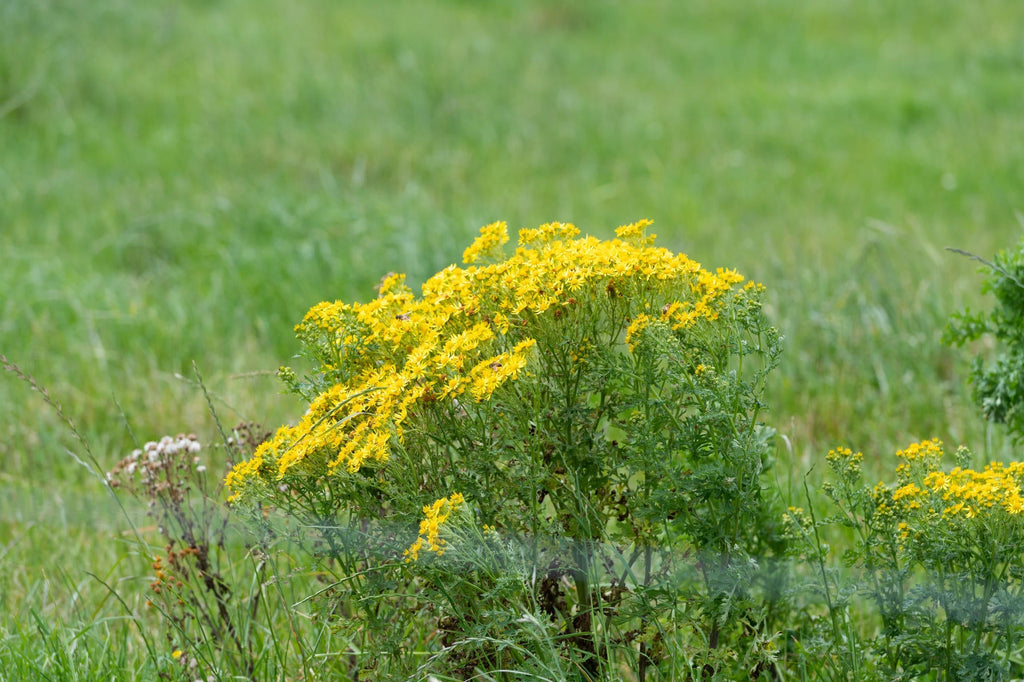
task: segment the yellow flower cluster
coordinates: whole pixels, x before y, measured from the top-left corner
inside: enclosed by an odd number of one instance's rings
[[[639,337],[644,328],[652,321],[646,314],[639,314],[627,328],[626,337],[626,342],[631,352],[635,351],[637,345],[639,341]]]
[[[506,223],[502,221],[490,224],[481,229],[481,233],[471,246],[466,249],[463,254],[463,262],[470,265],[488,259],[495,260],[500,258],[502,246],[509,241]]]
[[[718,268],[715,273],[702,270],[697,274],[697,283],[694,289],[701,296],[694,301],[677,301],[667,305],[660,316],[675,331],[686,329],[700,319],[714,320],[718,318],[717,305],[722,294],[744,279],[741,275],[730,269]]]
[[[248,461],[237,464],[226,480],[237,496],[250,482],[276,483],[290,472],[315,477],[386,463],[394,446],[404,444],[406,422],[421,409],[441,401],[488,401],[503,384],[516,379],[529,366],[536,342],[531,336],[534,322],[549,314],[556,318],[590,300],[614,301],[633,296],[672,301],[663,307],[660,321],[678,332],[700,320],[714,320],[730,300],[725,294],[744,278],[731,270],[706,271],[686,256],[652,246],[645,232],[649,220],[618,228],[619,238],[606,241],[582,236],[571,224],[553,223],[520,232],[515,254],[505,257],[501,249],[509,240],[505,223],[488,224],[463,256],[468,267],[448,266],[423,284],[420,298],[406,285],[404,275],[390,274],[382,281],[377,298],[367,303],[323,302],[313,307],[295,329],[301,340],[317,347],[323,371],[338,382],[315,398],[298,425],[281,427]]]
[[[852,481],[860,477],[863,458],[863,454],[859,452],[854,453],[851,449],[844,447],[840,447],[830,451],[826,457],[829,467],[837,474],[843,478]]]
[[[657,235],[646,235],[646,228],[652,224],[652,221],[645,219],[632,224],[620,227],[616,229],[616,236],[620,239],[639,246],[650,246],[654,241]]]
[[[926,477],[924,482],[928,490],[939,496],[945,504],[943,513],[947,515],[963,515],[970,519],[995,508],[1000,508],[1012,515],[1024,513],[1024,499],[1021,495],[1021,483],[1024,478],[1024,462],[1012,462],[1008,464],[992,463],[979,471],[957,467],[948,473],[934,471]]]
[[[440,528],[459,507],[465,503],[462,493],[454,493],[448,497],[436,500],[432,505],[424,506],[423,511],[425,518],[420,522],[419,534],[417,538],[404,553],[406,563],[418,560],[420,551],[426,546],[427,550],[435,553],[440,557],[444,552],[445,540],[440,537]]]
[[[892,493],[891,501],[904,511],[925,510],[931,515],[940,515],[944,518],[959,517],[969,519],[989,515],[1000,510],[1014,517],[1024,512],[1024,500],[1020,486],[1024,480],[1024,462],[990,463],[980,471],[958,467],[947,473],[939,468],[943,453],[941,441],[929,440],[913,444],[896,454],[906,461],[897,468],[900,486]]]
[[[519,246],[538,245],[548,244],[557,241],[573,239],[579,235],[579,230],[574,225],[567,223],[554,222],[543,225],[535,229],[526,229],[520,230],[518,242]]]
[[[789,506],[786,513],[782,514],[784,523],[791,527],[790,531],[804,532],[812,528],[813,521],[802,507]]]
[[[942,443],[937,438],[914,443],[902,450],[897,451],[896,456],[905,461],[897,467],[897,473],[904,477],[912,470],[932,470],[938,467],[943,456]]]

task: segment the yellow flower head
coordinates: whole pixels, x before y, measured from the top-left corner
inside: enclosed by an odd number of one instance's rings
[[[634,319],[628,327],[626,333],[626,342],[631,352],[635,352],[636,347],[639,342],[639,337],[645,328],[650,324],[651,320],[646,314],[640,314]]]
[[[914,443],[908,446],[903,450],[897,451],[896,455],[908,462],[912,462],[916,460],[921,460],[927,463],[937,463],[941,458],[943,453],[942,448],[942,442],[937,439],[933,439]]]
[[[463,253],[463,262],[468,265],[491,259],[496,260],[501,257],[501,247],[509,241],[507,225],[503,220],[488,225],[482,228],[478,237]]]
[[[850,448],[844,447],[840,447],[830,451],[826,457],[829,466],[836,474],[841,476],[848,481],[852,481],[860,476],[863,457],[861,452],[854,453]]]
[[[571,240],[580,234],[579,230],[573,225],[569,223],[552,222],[542,225],[538,228],[534,229],[523,229],[519,231],[519,245],[521,246],[545,244],[551,242],[559,240]]]
[[[641,246],[647,246],[653,243],[657,235],[646,236],[646,228],[654,222],[648,219],[644,219],[637,222],[627,225],[619,227],[615,230],[616,235],[619,239]]]
[[[529,349],[536,345],[536,341],[532,339],[527,339],[516,346],[511,352],[485,359],[472,369],[469,376],[471,384],[469,390],[477,402],[487,400],[496,389],[508,380],[514,380],[527,363]]]
[[[419,536],[404,553],[406,562],[416,561],[419,557],[419,553],[425,545],[428,550],[440,556],[444,553],[445,540],[439,536],[441,527],[458,508],[466,502],[461,493],[454,493],[448,497],[436,500],[432,505],[423,506],[424,519],[420,522]]]

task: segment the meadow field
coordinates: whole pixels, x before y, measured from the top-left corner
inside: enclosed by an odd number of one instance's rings
[[[6,359],[0,397],[0,679],[151,679],[171,660],[161,634],[146,643],[130,614],[141,608],[150,571],[118,506],[90,470],[89,454],[46,398],[17,376],[13,364],[60,404],[101,466],[108,469],[142,442],[185,431],[216,443],[216,429],[196,369],[225,427],[251,420],[271,428],[300,418],[306,405],[281,391],[278,366],[303,367],[292,328],[319,300],[369,301],[384,273],[404,272],[413,288],[460,257],[483,225],[504,219],[512,230],[563,220],[604,239],[622,224],[650,218],[659,243],[711,267],[729,267],[767,287],[766,316],[785,336],[785,352],[768,388],[765,421],[778,431],[776,480],[797,499],[805,476],[816,482],[828,450],[841,445],[864,451],[868,479],[892,468],[894,451],[925,437],[970,446],[986,460],[1017,459],[1009,439],[977,414],[966,379],[971,359],[991,346],[952,350],[939,342],[948,317],[962,308],[985,309],[978,263],[945,249],[952,246],[986,257],[1018,243],[1024,221],[1024,4],[999,1],[704,1],[355,2],[15,0],[0,3],[0,351]]]

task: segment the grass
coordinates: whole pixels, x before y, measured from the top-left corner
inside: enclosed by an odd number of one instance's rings
[[[891,451],[913,439],[936,436],[1002,457],[1007,446],[976,417],[963,380],[967,357],[937,343],[946,316],[963,305],[982,306],[976,264],[942,250],[954,245],[986,256],[1017,241],[1024,174],[1024,123],[1018,107],[1024,84],[1024,7],[1002,2],[670,2],[384,3],[163,2],[15,0],[0,7],[0,351],[51,390],[109,467],[133,446],[125,421],[141,441],[180,430],[214,433],[191,368],[196,361],[226,420],[257,419],[273,426],[296,416],[303,406],[281,394],[271,371],[292,361],[291,326],[319,299],[366,299],[383,272],[404,271],[413,283],[456,261],[480,225],[503,218],[515,229],[563,219],[605,238],[619,224],[650,216],[662,242],[709,265],[734,267],[769,286],[772,318],[787,336],[787,354],[772,391],[770,419],[792,446],[783,478],[799,477],[836,443],[863,449],[884,469]],[[0,559],[0,659],[17,663],[12,678],[70,669],[55,655],[77,641],[90,648],[82,679],[102,678],[145,657],[136,637],[118,629],[121,610],[82,570],[107,575],[113,552],[124,556],[124,575],[146,573],[114,540],[125,526],[96,484],[65,452],[79,449],[50,408],[14,379],[0,382]],[[124,654],[95,649],[109,627]],[[33,619],[56,646],[29,644]]]

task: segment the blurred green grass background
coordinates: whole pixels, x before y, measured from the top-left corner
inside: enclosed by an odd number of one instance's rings
[[[964,379],[968,353],[940,347],[939,334],[950,312],[984,305],[976,263],[942,250],[952,245],[986,256],[1017,242],[1024,199],[1024,4],[999,1],[710,1],[351,2],[7,0],[0,13],[0,351],[48,388],[86,435],[103,465],[111,465],[133,446],[123,417],[141,440],[183,430],[213,435],[202,396],[188,380],[196,362],[229,422],[249,418],[274,426],[299,414],[304,407],[281,393],[273,372],[296,352],[291,326],[320,299],[366,300],[383,273],[401,270],[415,284],[459,258],[481,225],[504,218],[512,229],[563,219],[600,238],[641,217],[653,218],[660,243],[711,266],[729,266],[769,286],[771,319],[787,335],[787,355],[772,387],[769,420],[784,436],[783,476],[800,476],[838,443],[866,451],[880,471],[895,448],[932,435],[1000,456],[1007,446],[975,414]],[[0,385],[0,547],[0,594],[0,607],[31,593],[46,553],[33,552],[33,523],[115,527],[109,508],[91,503],[99,488],[64,451],[76,445],[45,403],[9,375]],[[90,544],[90,530],[66,545],[62,559],[100,567],[110,552]]]

